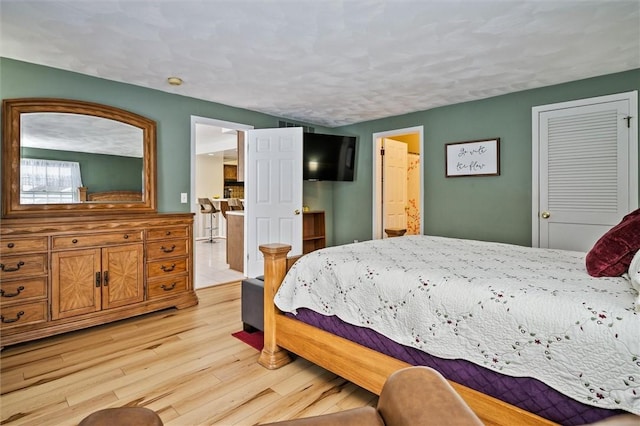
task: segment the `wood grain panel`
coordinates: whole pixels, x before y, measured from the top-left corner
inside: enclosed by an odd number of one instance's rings
[[[3,238],[0,244],[0,256],[31,252],[46,251],[48,247],[48,237],[36,237],[34,238]]]
[[[149,260],[157,260],[171,258],[173,257],[186,256],[188,252],[188,241],[185,239],[173,239],[164,241],[149,243],[147,245],[147,255]]]
[[[160,261],[150,262],[147,265],[147,275],[148,279],[160,277],[165,277],[170,274],[179,274],[188,271],[187,266],[187,259],[182,258],[180,259],[164,260]]]
[[[85,250],[75,250],[52,253],[52,319],[60,319],[95,312],[101,309],[101,286],[96,284],[96,274],[101,273],[101,249],[87,249]]]
[[[175,227],[155,229],[151,229],[147,231],[147,240],[151,241],[163,239],[180,238],[184,238],[189,236],[189,227],[185,226]]]
[[[142,244],[111,247],[102,249],[102,272],[103,276],[102,291],[102,309],[107,309],[142,302],[144,299],[144,249]]]
[[[47,306],[45,301],[21,304],[20,304],[2,308],[0,326],[2,330],[14,327],[45,322],[47,318],[46,311]]]
[[[242,272],[244,271],[244,221],[245,219],[244,214],[227,214],[227,236],[226,259],[227,263],[231,269]]]
[[[20,278],[37,275],[44,275],[48,273],[47,260],[47,255],[43,253],[41,254],[25,254],[14,256],[4,256],[0,259],[0,263],[3,265],[0,271],[0,279],[5,280],[9,279]]]
[[[90,234],[79,234],[66,236],[54,237],[52,239],[52,249],[55,250],[102,246],[112,244],[118,244],[142,242],[143,240],[143,231],[125,231],[118,233]]]
[[[13,281],[4,281],[0,282],[0,305],[3,305],[7,303],[20,302],[34,298],[45,297],[47,294],[47,277],[38,277],[28,279]]]
[[[176,293],[185,291],[188,289],[186,276],[176,276],[178,277],[165,278],[157,280],[149,281],[148,286],[148,298],[152,299],[170,296]]]

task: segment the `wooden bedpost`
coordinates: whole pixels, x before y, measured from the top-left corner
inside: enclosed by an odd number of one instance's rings
[[[83,202],[87,201],[87,187],[81,186],[83,187],[78,187],[78,193],[79,201]]]
[[[268,369],[277,369],[291,362],[291,359],[288,352],[279,347],[276,343],[276,314],[280,312],[275,305],[273,301],[275,295],[287,272],[287,254],[291,249],[291,245],[281,244],[268,244],[258,246],[264,257],[264,346],[258,361],[260,365]]]

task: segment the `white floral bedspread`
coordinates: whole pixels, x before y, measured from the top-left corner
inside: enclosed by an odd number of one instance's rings
[[[305,307],[326,315],[334,315],[351,324],[368,327],[399,343],[417,348],[439,357],[450,359],[461,358],[498,371],[505,375],[535,377],[566,395],[584,403],[605,408],[621,409],[640,414],[640,315],[634,311],[635,290],[625,278],[592,278],[587,274],[584,264],[585,253],[524,247],[497,243],[423,236],[407,236],[333,247],[310,253],[294,264],[274,299],[280,310],[295,313],[297,308]]]

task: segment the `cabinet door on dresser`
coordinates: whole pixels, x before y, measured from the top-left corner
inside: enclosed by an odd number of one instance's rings
[[[102,292],[102,309],[107,309],[142,302],[144,299],[144,249],[142,244],[104,248],[102,256],[103,279]]]
[[[143,243],[79,250],[71,250],[52,253],[52,319],[60,319],[138,303],[144,301],[144,252]]]
[[[52,254],[52,319],[60,319],[95,312],[101,310],[101,249],[78,250],[57,252]]]
[[[0,244],[0,326],[2,331],[32,324],[43,323],[47,321],[47,280],[48,268],[47,255],[48,241],[46,237],[35,237],[33,238],[4,238]]]

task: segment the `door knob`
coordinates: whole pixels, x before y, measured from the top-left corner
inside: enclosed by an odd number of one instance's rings
[[[550,213],[547,211],[545,211],[541,213],[541,217],[544,219],[548,219],[550,217]]]
[[[300,214],[300,210],[298,209],[297,209],[294,211],[295,215],[299,215]]]

